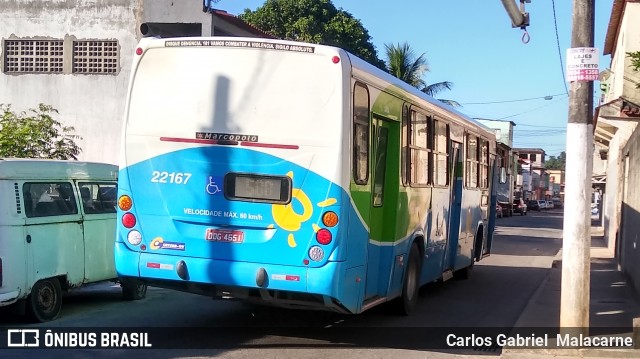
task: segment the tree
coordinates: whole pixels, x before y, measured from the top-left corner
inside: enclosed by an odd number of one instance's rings
[[[74,134],[75,128],[68,126],[64,126],[52,117],[53,113],[58,114],[57,110],[48,105],[40,104],[37,109],[31,109],[27,112],[17,113],[11,110],[11,105],[0,104],[0,157],[63,159],[72,159],[77,160],[77,155],[81,152],[81,148],[73,141],[82,137]]]
[[[351,14],[341,9],[337,9],[330,0],[267,0],[262,6],[253,11],[247,9],[238,17],[243,20],[272,35],[285,40],[299,41],[340,47],[382,69],[386,68],[384,62],[378,58],[377,52],[367,31],[359,20],[354,18]]]
[[[631,59],[631,68],[636,71],[640,71],[640,51],[636,52],[628,52],[627,54]],[[640,83],[639,83],[635,86],[640,89]]]
[[[444,90],[450,90],[454,84],[448,81],[436,83],[428,85],[423,78],[424,74],[430,71],[425,52],[417,57],[414,51],[407,42],[400,44],[385,44],[387,63],[387,71],[394,76],[417,88],[423,92],[430,96],[434,96],[438,93]],[[453,106],[461,106],[456,101],[450,100],[440,99],[440,101],[447,103]]]
[[[549,170],[565,170],[566,158],[566,152],[562,151],[558,157],[554,156],[550,156],[549,160],[546,161],[546,163],[545,168]]]

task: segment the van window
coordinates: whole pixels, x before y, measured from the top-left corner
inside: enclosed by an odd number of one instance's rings
[[[111,213],[116,213],[116,199],[117,189],[115,183],[82,182],[78,184],[82,202],[83,209],[86,214]]]
[[[28,217],[40,217],[77,214],[78,210],[76,204],[76,200],[71,183],[61,182],[42,182],[38,183],[32,182],[28,182],[23,184],[23,193],[25,213]]]

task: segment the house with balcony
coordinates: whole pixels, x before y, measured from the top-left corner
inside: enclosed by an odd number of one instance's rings
[[[120,135],[134,51],[139,40],[145,36],[173,37],[228,36],[273,37],[223,11],[204,7],[210,1],[196,0],[114,0],[94,1],[72,0],[65,1],[51,0],[15,0],[3,2],[0,11],[0,103],[10,104],[13,111],[20,112],[37,107],[41,102],[60,111],[54,118],[67,126],[73,126],[80,137],[76,142],[82,149],[78,160],[117,163],[119,156]]]
[[[513,149],[518,155],[519,169],[521,169],[522,181],[522,188],[519,189],[522,193],[523,198],[531,200],[542,199],[547,199],[549,188],[549,177],[544,165],[545,161],[545,150],[538,148],[515,148]]]
[[[601,91],[601,103],[594,111],[594,180],[603,183],[605,188],[602,205],[602,218],[605,240],[610,250],[614,252],[622,270],[630,279],[637,292],[640,290],[640,247],[637,242],[637,235],[640,231],[640,143],[640,131],[637,126],[640,121],[640,73],[632,67],[631,58],[626,54],[640,51],[640,3],[636,0],[614,0],[604,44],[603,54],[611,56],[610,68],[600,73]]]

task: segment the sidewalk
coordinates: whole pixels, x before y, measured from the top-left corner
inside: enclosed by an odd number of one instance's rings
[[[634,337],[634,344],[637,349],[599,348],[569,349],[545,349],[503,348],[501,358],[523,358],[560,357],[565,356],[597,358],[640,358],[640,320],[636,318],[634,327],[634,318],[640,317],[640,302],[622,274],[618,269],[616,260],[605,244],[601,227],[592,227],[590,290],[590,321],[589,336],[614,336]],[[531,298],[515,325],[516,328],[558,328],[560,319],[560,307],[562,264],[562,251],[561,249],[549,270],[548,276]],[[555,345],[555,335],[553,335],[550,343]]]

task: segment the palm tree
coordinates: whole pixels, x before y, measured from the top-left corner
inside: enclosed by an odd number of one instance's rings
[[[436,83],[429,85],[424,81],[423,76],[425,73],[430,71],[427,61],[425,52],[418,57],[407,42],[395,45],[393,44],[385,44],[387,60],[387,71],[394,76],[417,88],[421,91],[430,96],[434,96],[445,89],[450,90],[454,84],[448,81]],[[460,106],[460,104],[452,100],[438,99],[441,101],[453,106]]]

